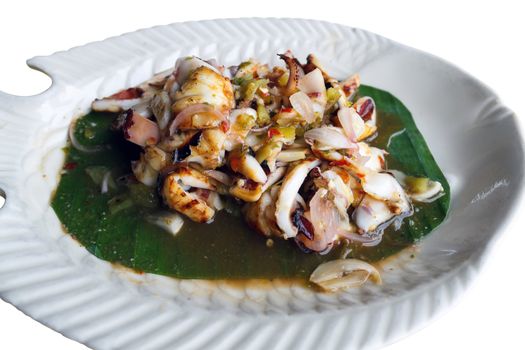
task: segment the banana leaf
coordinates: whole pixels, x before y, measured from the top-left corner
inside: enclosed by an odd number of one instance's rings
[[[122,185],[122,177],[130,173],[130,155],[137,157],[139,150],[111,130],[115,115],[91,112],[76,122],[75,138],[86,147],[103,145],[104,151],[89,153],[81,152],[72,147],[65,147],[66,159],[60,182],[52,200],[52,206],[65,230],[97,257],[141,271],[182,278],[213,279],[280,278],[307,278],[320,263],[339,257],[342,248],[334,249],[328,254],[304,253],[291,241],[274,239],[272,244],[267,244],[267,240],[247,227],[236,203],[228,203],[232,210],[220,211],[212,224],[197,224],[186,219],[182,230],[175,236],[147,220],[163,207],[154,190],[141,185]],[[413,244],[434,230],[446,217],[450,199],[449,185],[434,159],[407,108],[390,93],[368,86],[360,86],[359,96],[371,96],[375,100],[378,116],[378,135],[371,143],[375,146],[386,149],[389,153],[386,159],[388,168],[399,170],[408,175],[426,177],[441,182],[446,193],[432,203],[414,203],[414,214],[404,219],[399,227],[392,225],[386,229],[381,243],[374,247],[351,246],[350,256],[373,262],[383,259]],[[110,179],[107,193],[101,193],[101,180],[108,171]]]

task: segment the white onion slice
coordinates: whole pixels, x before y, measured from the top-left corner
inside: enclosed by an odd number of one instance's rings
[[[304,138],[306,142],[314,147],[319,150],[346,149],[355,149],[357,146],[349,140],[350,139],[346,136],[341,128],[330,126],[324,126],[324,127],[312,129],[308,131],[304,134]]]
[[[307,95],[311,99],[313,106],[314,113],[323,116],[327,101],[326,90],[324,78],[321,69],[317,68],[299,79],[298,86],[299,90]]]
[[[298,82],[298,89],[306,94],[318,93],[322,93],[326,91],[325,82],[321,70],[317,68],[300,78]]]
[[[344,107],[339,110],[337,115],[340,123],[347,136],[349,137],[351,141],[356,142],[361,136],[365,131],[365,123],[354,108]]]
[[[306,93],[299,91],[290,96],[290,102],[292,106],[304,119],[307,123],[311,123],[315,121],[314,107],[312,102]]]

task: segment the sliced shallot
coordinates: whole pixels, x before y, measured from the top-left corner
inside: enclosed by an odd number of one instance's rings
[[[340,123],[343,129],[352,142],[356,142],[361,136],[365,131],[365,126],[363,120],[355,110],[355,109],[348,107],[344,107],[339,110],[337,115]]]
[[[361,260],[355,259],[337,259],[319,265],[310,276],[310,281],[325,290],[334,292],[340,290],[354,287],[358,287],[365,283],[369,279],[378,285],[382,283],[379,271],[372,265]]]
[[[312,102],[306,93],[302,92],[303,91],[299,91],[290,96],[290,103],[295,110],[302,116],[307,123],[311,123],[315,121],[316,117],[314,113],[314,107]]]
[[[337,149],[355,149],[357,146],[348,139],[341,128],[330,126],[325,126],[309,130],[304,134],[304,138],[307,143],[313,146],[317,149],[323,151]]]

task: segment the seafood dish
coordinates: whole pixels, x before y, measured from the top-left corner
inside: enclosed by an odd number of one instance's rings
[[[387,92],[361,84],[358,73],[340,80],[331,76],[313,53],[302,63],[289,50],[277,56],[284,64],[274,66],[252,59],[227,68],[216,61],[192,56],[179,58],[173,68],[158,74],[141,84],[93,101],[90,113],[72,121],[61,179],[52,204],[65,229],[97,256],[138,270],[183,278],[225,279],[264,278],[299,278],[326,292],[360,286],[367,281],[381,283],[380,271],[374,264],[412,245],[439,225],[448,211],[449,188],[406,108]]]

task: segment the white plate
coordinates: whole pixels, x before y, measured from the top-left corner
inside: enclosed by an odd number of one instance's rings
[[[54,80],[51,88],[36,97],[17,97],[0,93],[0,186],[7,194],[7,203],[0,211],[0,296],[32,317],[67,336],[97,349],[187,349],[194,348],[307,349],[376,348],[419,328],[453,301],[473,278],[521,191],[523,179],[523,145],[512,112],[503,106],[491,91],[475,79],[439,59],[367,32],[329,23],[303,20],[239,19],[183,23],[147,29],[46,56],[29,59],[29,65],[48,74]],[[229,65],[253,56],[277,64],[276,54],[290,48],[301,58],[313,51],[332,74],[340,78],[359,71],[363,82],[392,92],[406,104],[451,185],[452,199],[450,214],[445,223],[421,243],[414,259],[400,258],[383,272],[384,284],[338,294],[317,294],[299,287],[269,281],[264,288],[249,285],[239,289],[224,283],[176,280],[148,274],[136,275],[95,258],[69,236],[63,234],[59,222],[49,206],[49,199],[56,185],[69,123],[73,116],[86,112],[92,100],[143,81],[154,73],[171,67],[178,56],[193,54]]]

